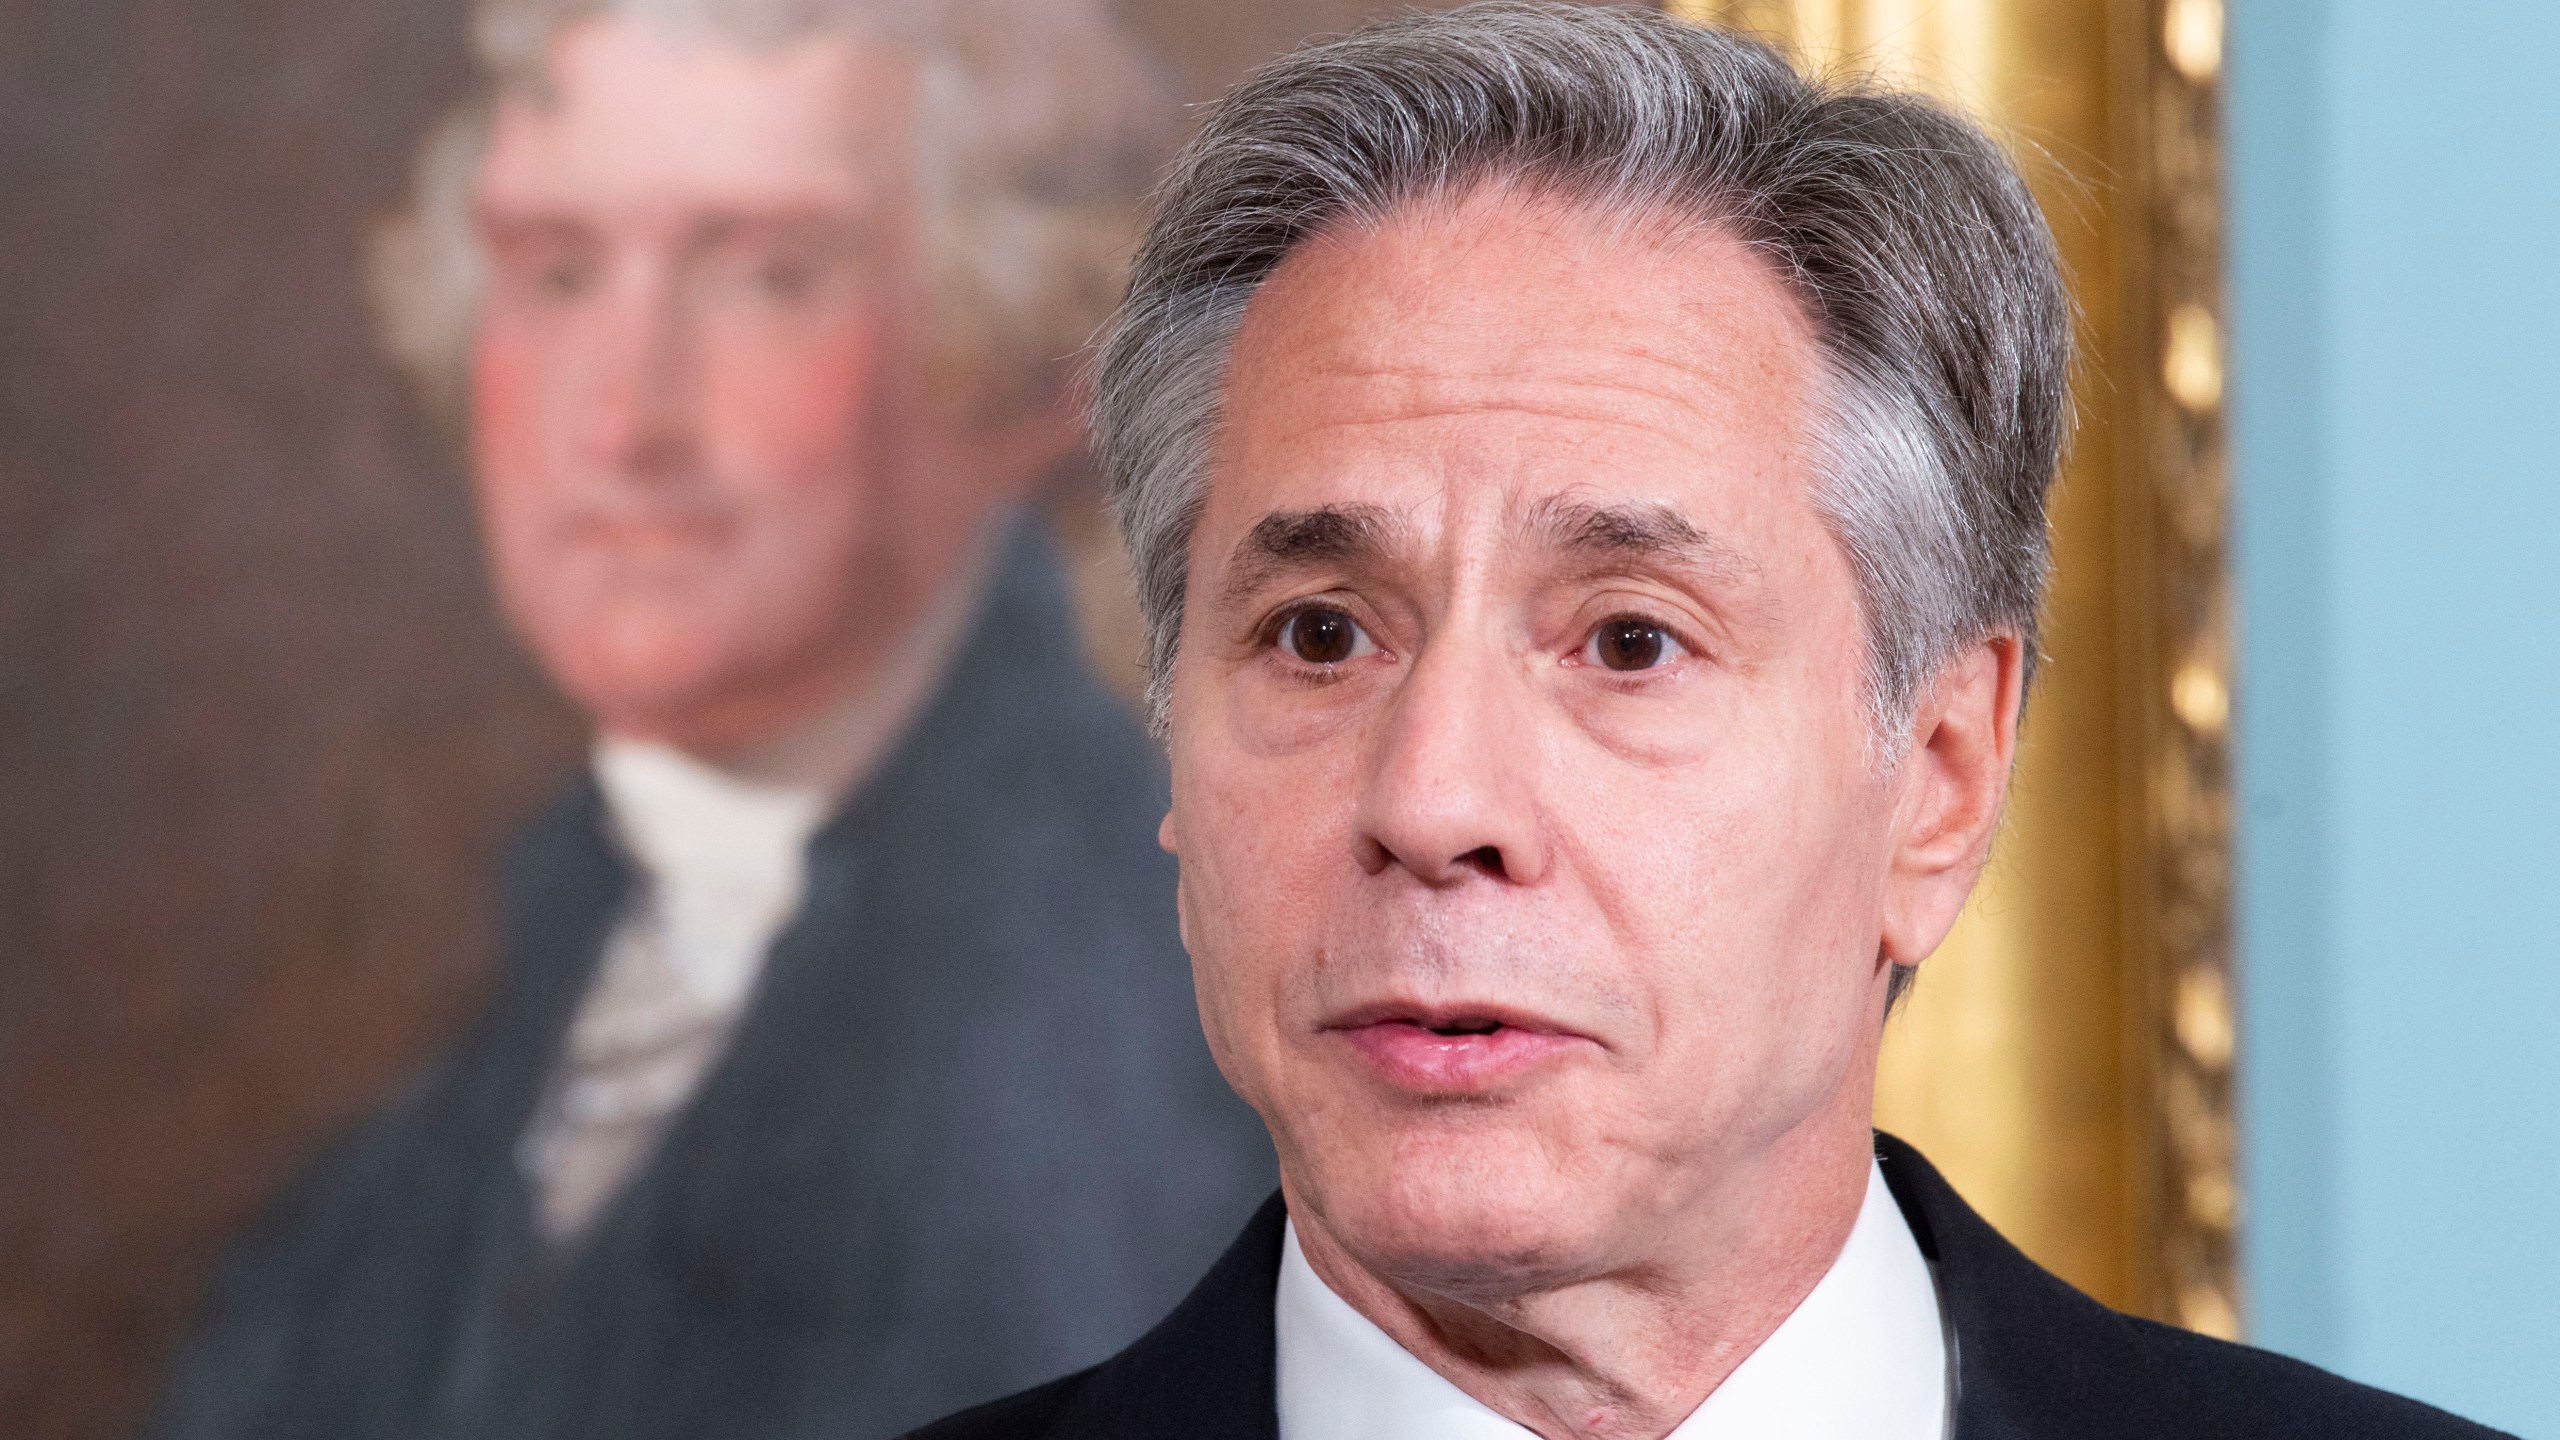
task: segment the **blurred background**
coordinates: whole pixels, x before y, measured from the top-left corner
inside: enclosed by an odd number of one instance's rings
[[[2111,1303],[2275,1347],[2523,1433],[2560,1433],[2560,1144],[2547,1063],[2560,1010],[2560,464],[2552,228],[2560,223],[2560,9],[2526,0],[2048,0],[1680,0],[1681,13],[1775,34],[1815,63],[1878,70],[1939,89],[2017,139],[2062,237],[2085,319],[2084,423],[2063,494],[2048,677],[2031,716],[2014,813],[1985,890],[1896,1023],[1879,1109],[2030,1252]],[[0,1434],[50,1440],[129,1434],[221,1244],[294,1169],[448,1038],[486,993],[490,871],[498,842],[581,757],[582,730],[503,633],[483,584],[458,444],[383,359],[364,278],[371,234],[403,202],[420,138],[470,85],[461,0],[0,0],[0,1009]],[[1179,96],[1199,102],[1278,50],[1397,7],[1357,0],[1121,0]],[[1087,479],[1064,473],[1043,502],[1076,564],[1096,663],[1133,678],[1131,609]]]

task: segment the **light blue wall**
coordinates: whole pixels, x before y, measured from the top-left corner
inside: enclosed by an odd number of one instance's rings
[[[2242,606],[2241,826],[2247,1275],[2257,1341],[2525,1434],[2560,1438],[2560,358],[2560,0],[2233,0],[2227,103],[2231,151],[2236,510]]]

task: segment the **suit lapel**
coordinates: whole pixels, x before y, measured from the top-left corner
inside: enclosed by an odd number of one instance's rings
[[[2145,1376],[2150,1365],[2125,1319],[2034,1264],[1970,1208],[1916,1149],[1879,1132],[1876,1146],[1884,1175],[1935,1274],[1955,1347],[1957,1406],[1954,1440],[2129,1440],[2161,1433],[2141,1396],[2158,1392]]]
[[[1118,1356],[1097,1369],[1061,1415],[1052,1435],[1058,1440],[1278,1440],[1275,1369],[1276,1337],[1274,1307],[1286,1211],[1275,1193],[1196,1288],[1163,1322]]]
[[[591,777],[582,776],[525,834],[508,856],[502,878],[505,949],[497,996],[480,1032],[443,1071],[457,1089],[453,1130],[427,1138],[418,1157],[469,1185],[463,1234],[444,1245],[418,1244],[418,1263],[453,1271],[459,1291],[438,1345],[442,1350],[423,1434],[489,1435],[492,1409],[513,1414],[532,1408],[497,1398],[520,1392],[512,1380],[528,1298],[549,1290],[559,1280],[558,1257],[545,1256],[533,1229],[529,1188],[516,1163],[516,1147],[561,1049],[572,1017],[627,897],[631,875],[607,837],[603,796]],[[417,1208],[414,1195],[385,1197],[394,1207]]]

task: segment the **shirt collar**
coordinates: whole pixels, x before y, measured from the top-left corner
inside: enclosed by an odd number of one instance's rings
[[[1839,1256],[1797,1309],[1669,1436],[1669,1440],[1937,1440],[1948,1432],[1948,1351],[1930,1270],[1879,1170],[1873,1167],[1857,1219]],[[1292,1226],[1285,1236],[1275,1303],[1277,1388],[1281,1440],[1534,1440],[1534,1433],[1494,1412],[1417,1359],[1332,1291],[1306,1262]]]

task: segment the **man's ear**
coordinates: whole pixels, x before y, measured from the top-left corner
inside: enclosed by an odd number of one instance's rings
[[[1178,935],[1187,953],[1193,953],[1191,920],[1185,887],[1177,882],[1175,893]],[[1160,847],[1167,853],[1179,858],[1179,841],[1174,812],[1169,808],[1159,826],[1158,839]]]
[[[1902,965],[1916,965],[1938,947],[1953,926],[1987,858],[1998,825],[2015,757],[2025,671],[2023,642],[2018,635],[2003,633],[1984,638],[1949,661],[1923,696],[1895,779],[1896,797],[1883,918],[1882,948],[1887,959]]]

